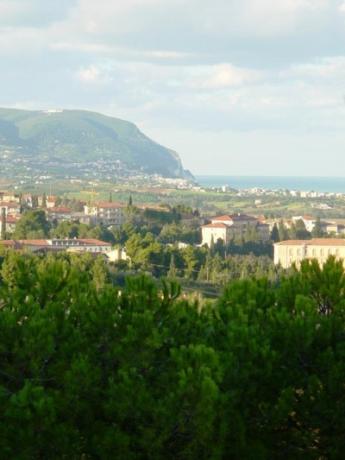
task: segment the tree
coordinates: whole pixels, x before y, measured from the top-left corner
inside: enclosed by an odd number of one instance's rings
[[[267,278],[238,280],[227,284],[221,296],[210,304],[188,301],[180,295],[181,290],[175,281],[157,281],[145,276],[129,277],[121,288],[108,283],[107,266],[102,259],[89,255],[52,254],[45,257],[6,251],[0,272],[0,410],[0,440],[2,457],[7,459],[84,458],[225,460],[256,459],[342,459],[345,446],[345,404],[344,395],[345,361],[344,333],[345,321],[345,277],[343,263],[331,257],[321,268],[316,262],[304,261],[301,267],[281,276],[279,283],[271,283]],[[153,242],[150,235],[144,244],[148,248]],[[239,257],[237,269],[246,266]],[[216,265],[227,263],[218,258]]]
[[[307,231],[303,220],[299,218],[295,223],[291,225],[289,232],[290,239],[300,239],[302,240],[311,238],[311,234]]]
[[[24,213],[21,217],[17,223],[15,231],[13,235],[15,239],[25,239],[44,238],[48,236],[50,228],[50,225],[46,218],[45,212],[42,210],[29,210]]]
[[[5,208],[1,208],[1,234],[0,236],[2,240],[5,240],[6,238],[6,210]]]
[[[312,237],[316,238],[323,237],[325,234],[323,230],[320,217],[317,217],[316,221],[311,233]]]
[[[132,195],[130,195],[128,201],[128,207],[132,207],[133,206],[133,202]]]
[[[271,237],[270,237],[273,242],[278,242],[280,241],[280,237],[278,228],[276,223],[274,223],[271,233]]]
[[[42,208],[47,208],[47,197],[45,191],[42,195]]]
[[[278,225],[279,241],[284,241],[289,239],[289,233],[283,221],[284,220],[280,220],[279,224]]]
[[[167,274],[167,277],[173,279],[175,279],[177,274],[177,272],[175,264],[175,258],[173,253],[171,256],[169,270]]]

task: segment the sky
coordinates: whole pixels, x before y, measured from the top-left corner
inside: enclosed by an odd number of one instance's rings
[[[148,136],[179,153],[185,166],[195,174],[248,175],[286,175],[345,176],[345,0],[0,0],[0,106],[42,110],[56,108],[92,110],[134,122]]]

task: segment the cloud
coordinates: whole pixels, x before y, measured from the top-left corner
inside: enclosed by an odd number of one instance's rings
[[[109,76],[103,71],[98,67],[94,65],[90,65],[90,66],[85,68],[81,68],[77,73],[76,75],[77,79],[84,83],[90,84],[103,84],[108,82],[111,80]]]
[[[261,72],[249,69],[245,69],[237,68],[230,64],[222,64],[213,66],[208,69],[209,77],[199,84],[201,88],[210,89],[215,89],[224,88],[241,85],[260,79]]]
[[[73,7],[77,0],[60,0],[57,2],[51,2],[44,0],[0,0],[0,26],[11,27],[18,27],[23,26],[28,27],[43,27],[51,23],[65,19],[69,9]]]

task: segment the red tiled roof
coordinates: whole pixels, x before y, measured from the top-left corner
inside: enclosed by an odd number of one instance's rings
[[[6,223],[10,223],[12,224],[18,222],[19,219],[17,217],[9,215],[7,215],[6,219]]]
[[[0,207],[18,207],[19,209],[20,205],[18,202],[10,201],[12,202],[10,202],[0,201]]]
[[[252,221],[257,220],[255,217],[244,214],[239,213],[237,214],[228,215],[218,216],[211,219],[213,221],[230,221],[228,222],[235,221]]]
[[[223,216],[218,216],[211,219],[214,221],[218,220],[221,221],[231,221],[233,220],[231,216],[229,215],[221,215]]]
[[[221,223],[214,223],[203,225],[202,228],[229,228],[229,226],[225,224],[220,222]]]
[[[14,247],[18,247],[18,242],[17,242],[14,240],[0,240],[0,244],[4,246],[14,248]]]
[[[46,239],[33,239],[29,240],[18,240],[18,242],[22,245],[39,246],[48,246],[48,243]]]

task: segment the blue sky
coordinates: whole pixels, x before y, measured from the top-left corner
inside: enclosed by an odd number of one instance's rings
[[[179,152],[185,165],[196,174],[288,175],[345,175],[345,0],[38,0],[0,0],[0,106],[34,109],[61,108],[80,108],[92,110],[134,121],[148,136]]]

